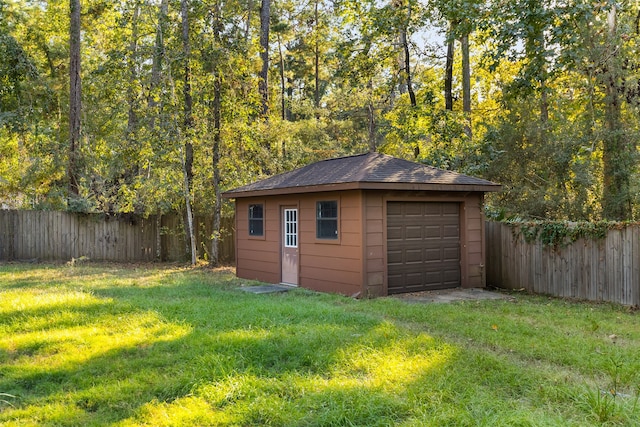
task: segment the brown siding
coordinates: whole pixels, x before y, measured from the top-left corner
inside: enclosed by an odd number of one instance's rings
[[[278,206],[261,198],[249,198],[247,199],[237,199],[236,204],[236,221],[237,245],[236,268],[238,277],[272,283],[280,282],[279,217]],[[264,203],[264,237],[249,237],[248,230],[248,209],[250,204]]]
[[[467,287],[485,287],[484,272],[484,263],[485,261],[483,236],[484,226],[484,220],[482,212],[482,194],[475,193],[468,196],[465,201],[465,224],[467,232],[466,244],[467,254],[467,263],[466,263],[468,279]]]
[[[363,266],[362,249],[361,194],[358,190],[347,192],[330,192],[296,195],[238,199],[236,203],[237,231],[237,273],[238,277],[276,283],[281,282],[281,228],[280,207],[285,206],[297,206],[299,210],[299,286],[309,289],[353,295],[362,291],[362,274]],[[339,200],[339,239],[323,241],[316,238],[316,201]],[[248,237],[248,205],[262,202],[265,206],[265,234],[263,238]]]
[[[346,192],[320,193],[300,196],[301,239],[300,254],[300,286],[320,291],[341,293],[347,295],[355,295],[362,291],[362,229],[360,216],[361,208],[361,193],[356,190]],[[339,239],[335,241],[323,241],[316,239],[316,201],[339,200]]]
[[[386,205],[388,201],[457,202],[461,204],[460,226],[461,252],[461,283],[463,287],[485,287],[484,270],[485,259],[483,235],[482,193],[452,193],[419,191],[415,192],[367,191],[363,197],[364,201],[363,217],[366,224],[365,229],[364,244],[367,261],[365,267],[366,288],[365,294],[369,296],[387,295],[386,222]]]
[[[387,295],[386,284],[386,220],[384,216],[386,212],[384,205],[382,193],[370,191],[365,193],[363,197],[363,216],[365,223],[364,250],[366,259],[365,282],[365,296],[370,297]]]

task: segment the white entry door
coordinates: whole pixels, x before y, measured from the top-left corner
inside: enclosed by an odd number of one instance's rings
[[[298,272],[299,268],[298,261],[298,209],[286,207],[282,209],[282,229],[283,233],[282,262],[282,282],[287,284],[298,285]]]

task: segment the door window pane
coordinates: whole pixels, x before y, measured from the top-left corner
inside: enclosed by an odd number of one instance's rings
[[[285,218],[284,237],[285,243],[285,247],[296,248],[298,245],[298,234],[297,230],[298,226],[297,221],[297,209],[285,209],[284,212]]]

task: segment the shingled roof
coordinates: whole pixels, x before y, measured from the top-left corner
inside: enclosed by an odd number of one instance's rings
[[[443,191],[500,191],[501,186],[493,182],[409,161],[378,153],[368,153],[359,155],[324,160],[225,192],[223,196],[229,198],[247,197],[269,195],[357,189],[377,189]]]

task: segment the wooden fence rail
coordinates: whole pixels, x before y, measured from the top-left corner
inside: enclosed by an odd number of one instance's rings
[[[182,217],[178,214],[144,217],[131,215],[116,217],[93,214],[78,214],[65,212],[0,210],[0,260],[29,260],[33,259],[53,261],[68,260],[85,256],[92,260],[128,262],[163,261],[180,261],[189,259]],[[231,262],[235,259],[234,236],[234,218],[222,218],[222,240],[220,246],[220,257],[223,262]],[[212,218],[197,216],[194,222],[197,226],[198,252],[201,258],[210,250],[210,237],[212,233]]]
[[[640,305],[640,226],[631,226],[608,231],[607,238],[598,240],[581,239],[565,247],[544,247],[541,242],[526,243],[522,236],[516,236],[509,225],[495,222],[487,222],[486,227],[487,263],[486,268],[487,284],[510,289],[521,289],[542,294],[596,301],[606,301],[629,305]]]

